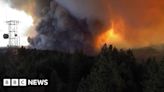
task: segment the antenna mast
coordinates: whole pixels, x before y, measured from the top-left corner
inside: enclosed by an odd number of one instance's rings
[[[9,34],[8,35],[9,42],[8,46],[11,47],[19,47],[20,46],[19,37],[17,31],[17,26],[19,23],[19,21],[15,20],[10,20],[6,22],[8,25]]]

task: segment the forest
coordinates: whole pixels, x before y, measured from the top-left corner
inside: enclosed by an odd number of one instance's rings
[[[1,77],[0,86],[0,92],[164,92],[164,58],[158,59],[154,57],[150,57],[144,60],[140,61],[134,55],[132,50],[128,50],[118,49],[111,45],[104,45],[101,50],[99,54],[93,56],[89,56],[81,52],[77,52],[72,54],[55,51],[51,51],[32,49],[27,49],[23,47],[15,49],[10,49],[3,53],[0,53],[0,79]],[[2,78],[16,78],[49,79],[49,86],[25,87],[2,87]]]

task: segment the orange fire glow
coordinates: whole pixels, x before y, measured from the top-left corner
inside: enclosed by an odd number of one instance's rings
[[[96,49],[100,49],[104,44],[116,44],[121,40],[121,36],[117,33],[115,32],[114,28],[110,28],[110,29],[104,32],[99,35],[98,36],[96,40]]]

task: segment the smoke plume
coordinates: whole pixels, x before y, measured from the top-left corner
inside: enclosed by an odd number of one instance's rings
[[[89,32],[87,26],[86,20],[78,20],[69,14],[64,8],[59,6],[56,2],[51,2],[50,10],[49,10],[41,20],[36,29],[36,30],[38,34],[37,36],[31,39],[29,37],[29,41],[34,48],[36,47],[40,49],[45,49],[54,50],[52,49],[69,52],[74,52],[77,50],[82,50],[82,48],[86,48],[85,50],[91,46],[88,38],[89,38]]]
[[[14,8],[20,9],[25,11],[34,17],[35,20],[38,21],[35,30],[38,34],[34,37],[29,39],[30,44],[31,42],[31,47],[42,49],[50,49],[64,51],[73,52],[77,50],[81,50],[89,52],[93,50],[98,49],[105,43],[113,44],[120,47],[129,48],[140,47],[152,45],[160,44],[164,43],[163,37],[164,33],[164,0],[132,0],[134,1],[128,0],[55,0],[10,0],[11,6]],[[112,32],[106,32],[110,30]]]

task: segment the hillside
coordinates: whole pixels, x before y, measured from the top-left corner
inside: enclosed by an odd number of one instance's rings
[[[134,49],[133,48],[133,52],[136,57],[136,58],[141,60],[142,59],[146,59],[150,57],[155,57],[159,59],[163,58],[164,56],[164,45],[157,45],[155,46],[151,46],[142,48]]]
[[[164,79],[163,81],[164,73],[164,60],[157,62],[157,60],[151,59],[145,60],[148,62],[137,63],[142,61],[137,61],[131,50],[122,50],[115,48],[111,45],[109,46],[105,45],[102,50],[98,55],[94,56],[87,56],[81,52],[77,52],[73,54],[57,52],[58,51],[51,51],[31,49],[20,48],[4,49],[0,52],[5,51],[2,53],[0,53],[0,74],[1,78],[16,78],[49,79],[49,86],[25,87],[21,88],[17,87],[4,87],[0,84],[0,92],[151,92],[149,91],[156,92],[163,92],[164,84]],[[0,81],[1,83],[2,85],[2,81]]]

